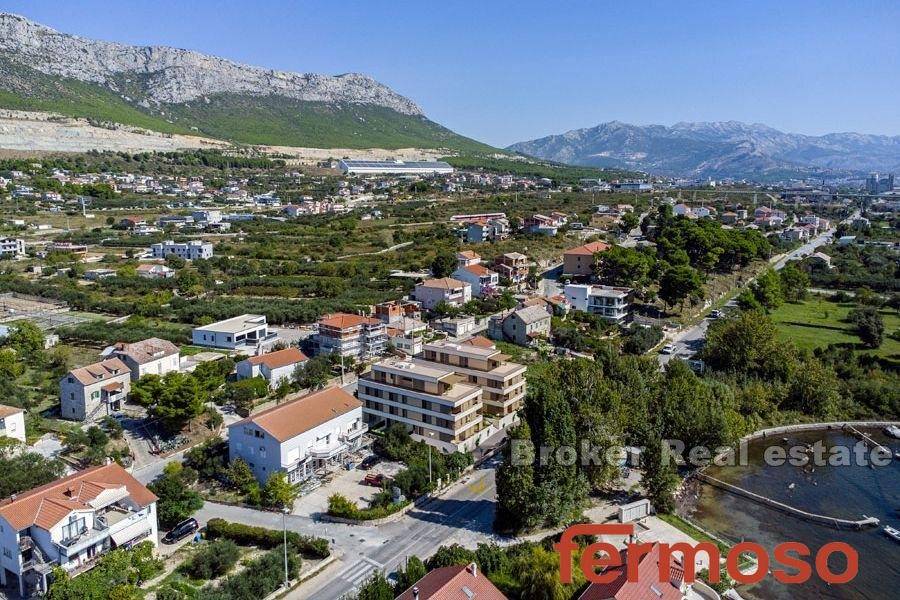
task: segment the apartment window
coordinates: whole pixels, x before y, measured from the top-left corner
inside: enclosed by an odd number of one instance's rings
[[[8,548],[4,548],[3,551],[3,555],[8,558],[12,558],[12,554],[10,550]]]

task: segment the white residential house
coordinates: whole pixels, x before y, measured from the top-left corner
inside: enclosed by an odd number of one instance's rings
[[[93,568],[104,554],[114,549],[128,549],[146,540],[156,547],[158,534],[156,503],[158,498],[114,461],[104,466],[92,467],[56,481],[0,501],[0,587],[12,587],[24,598],[47,593],[53,568],[59,567],[73,577]]]
[[[2,238],[0,241],[0,256],[17,258],[25,255],[25,243],[23,239],[9,238]]]
[[[180,349],[170,341],[158,338],[151,338],[135,343],[117,343],[111,348],[110,355],[120,359],[127,365],[131,372],[131,381],[136,381],[145,375],[150,374],[162,376],[170,372],[178,371],[180,367]]]
[[[630,288],[600,285],[578,284],[570,284],[565,286],[564,292],[566,301],[571,305],[573,309],[597,315],[616,323],[623,323],[628,318],[632,290]]]
[[[24,417],[25,413],[23,409],[15,407],[0,404],[0,437],[7,437],[15,439],[25,443],[26,441],[25,422]]]
[[[120,358],[111,358],[94,364],[72,370],[60,379],[61,416],[65,419],[84,421],[92,421],[120,410],[123,403],[130,391],[131,371]]]
[[[290,483],[299,483],[315,475],[316,471],[329,465],[340,464],[345,455],[358,449],[363,435],[368,429],[363,420],[362,403],[341,388],[331,387],[291,400],[230,425],[228,431],[230,461],[241,459],[246,462],[260,483],[265,483],[274,472],[285,472]]]
[[[261,350],[266,347],[270,347],[276,343],[278,339],[277,333],[268,331],[267,321],[265,315],[245,314],[233,318],[202,326],[195,327],[192,331],[192,341],[193,345],[231,350],[244,350],[251,351],[255,349]]]
[[[429,279],[416,285],[414,293],[415,299],[421,303],[423,308],[427,310],[433,309],[442,302],[457,306],[461,306],[470,301],[472,297],[472,289],[470,284],[453,278]]]
[[[208,259],[213,256],[213,244],[199,240],[194,240],[184,243],[177,243],[171,240],[160,242],[151,245],[152,258],[163,259],[170,255],[174,255],[187,260]]]
[[[165,279],[173,277],[175,276],[175,270],[163,264],[152,264],[147,263],[138,265],[136,272],[139,277],[150,279]]]
[[[471,251],[465,251],[457,254],[458,267],[451,276],[455,279],[469,284],[473,295],[480,297],[489,295],[496,291],[499,285],[499,274],[487,268],[481,264],[481,257],[477,254]]]
[[[284,382],[290,381],[296,367],[309,358],[294,346],[282,350],[251,357],[236,364],[237,379],[245,379],[260,377],[267,381],[270,389],[275,389]]]

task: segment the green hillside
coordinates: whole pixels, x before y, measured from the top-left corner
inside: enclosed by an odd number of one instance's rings
[[[0,108],[57,112],[67,116],[82,117],[101,122],[114,122],[166,133],[191,133],[240,143],[312,147],[377,148],[392,149],[406,147],[439,148],[470,152],[496,152],[494,148],[459,135],[421,116],[406,115],[380,106],[357,104],[334,104],[304,101],[278,96],[253,97],[234,94],[221,94],[193,102],[149,109],[138,105],[142,81],[138,78],[122,78],[116,83],[123,92],[118,94],[103,86],[45,74],[0,57]]]

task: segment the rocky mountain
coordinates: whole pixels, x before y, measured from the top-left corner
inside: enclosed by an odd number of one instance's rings
[[[0,108],[51,110],[68,115],[115,121],[162,131],[193,132],[249,143],[331,147],[392,147],[413,146],[457,148],[482,145],[456,134],[427,119],[414,102],[368,76],[355,73],[333,75],[287,72],[245,65],[194,51],[160,46],[142,47],[87,39],[62,33],[17,15],[0,12]]]
[[[544,159],[579,165],[636,169],[664,175],[702,177],[733,177],[765,180],[784,177],[900,170],[900,137],[841,133],[813,136],[782,132],[762,124],[750,124],[734,121],[722,122],[678,123],[670,127],[659,125],[639,126],[613,121],[590,128],[573,130],[565,133],[513,144],[508,150]]]

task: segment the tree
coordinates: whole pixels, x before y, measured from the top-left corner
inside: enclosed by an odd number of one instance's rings
[[[381,571],[376,571],[360,588],[356,596],[356,600],[394,600],[394,590]]]
[[[702,298],[704,294],[702,284],[702,277],[697,270],[685,265],[671,267],[665,271],[660,279],[659,297],[664,301],[668,308],[683,301],[690,296]]]
[[[531,547],[517,559],[515,569],[520,575],[522,597],[531,600],[566,600],[573,596],[573,592],[582,585],[581,579],[578,575],[578,586],[575,581],[569,586],[563,585],[559,578],[559,557],[556,553],[549,551],[541,546],[537,545]],[[581,568],[573,570],[573,575],[581,573]]]
[[[408,557],[406,563],[405,570],[398,570],[397,577],[397,582],[394,588],[394,594],[399,595],[411,587],[419,580],[426,575],[427,571],[423,562],[416,555]]]
[[[155,418],[159,418],[164,426],[171,431],[179,431],[192,419],[202,414],[207,397],[202,390],[196,377],[189,373],[171,372],[162,377],[155,375],[146,375],[132,385],[132,399],[138,403],[148,407],[148,413]]]
[[[16,321],[5,341],[6,345],[12,347],[22,359],[39,364],[43,362],[44,342],[44,334],[35,324],[30,321]]]
[[[157,513],[160,524],[164,527],[172,527],[187,518],[203,506],[203,498],[197,493],[189,488],[197,474],[193,470],[182,467],[181,463],[168,463],[162,475],[147,486],[159,499],[157,503]]]
[[[295,487],[288,482],[286,474],[282,471],[277,471],[269,476],[262,490],[262,497],[263,501],[267,506],[282,509],[292,507],[298,493]]]
[[[319,389],[325,386],[331,378],[332,374],[332,359],[327,355],[318,355],[299,364],[295,369],[293,376],[296,383],[301,389]]]
[[[786,265],[779,273],[782,291],[785,299],[791,302],[799,302],[805,298],[810,284],[810,279],[808,274],[800,269],[792,262]]]
[[[869,306],[867,307],[852,309],[848,315],[848,320],[855,325],[857,334],[865,345],[870,348],[876,348],[880,347],[883,341],[885,328],[883,318],[877,308]]]
[[[450,276],[456,268],[456,256],[454,252],[441,249],[435,256],[431,264],[431,269],[432,275],[436,278],[441,278]]]
[[[241,458],[237,458],[228,465],[227,478],[233,487],[246,494],[251,487],[257,484],[254,474],[247,463]]]
[[[594,264],[594,273],[601,282],[605,284],[618,286],[641,287],[649,282],[649,275],[653,262],[653,258],[641,251],[620,246],[613,246],[605,252],[599,254]]]
[[[707,331],[707,343],[699,355],[709,367],[715,370],[752,376],[760,377],[766,380],[786,380],[796,367],[796,349],[792,343],[779,338],[777,330],[771,319],[760,311],[750,311],[744,310],[731,317],[715,321]]]
[[[644,448],[641,454],[642,485],[657,512],[668,513],[674,509],[674,493],[679,481],[674,465],[667,461],[663,455],[663,446],[659,435],[651,433],[645,441]]]
[[[4,457],[0,454],[0,471],[3,475],[0,479],[0,498],[7,498],[12,495],[46,484],[62,477],[65,472],[65,465],[59,460],[51,460],[33,452],[26,452],[17,456],[11,457]]]
[[[770,269],[760,276],[757,279],[751,286],[751,290],[758,301],[762,306],[769,310],[775,309],[782,304],[785,298],[780,277],[774,270]]]

